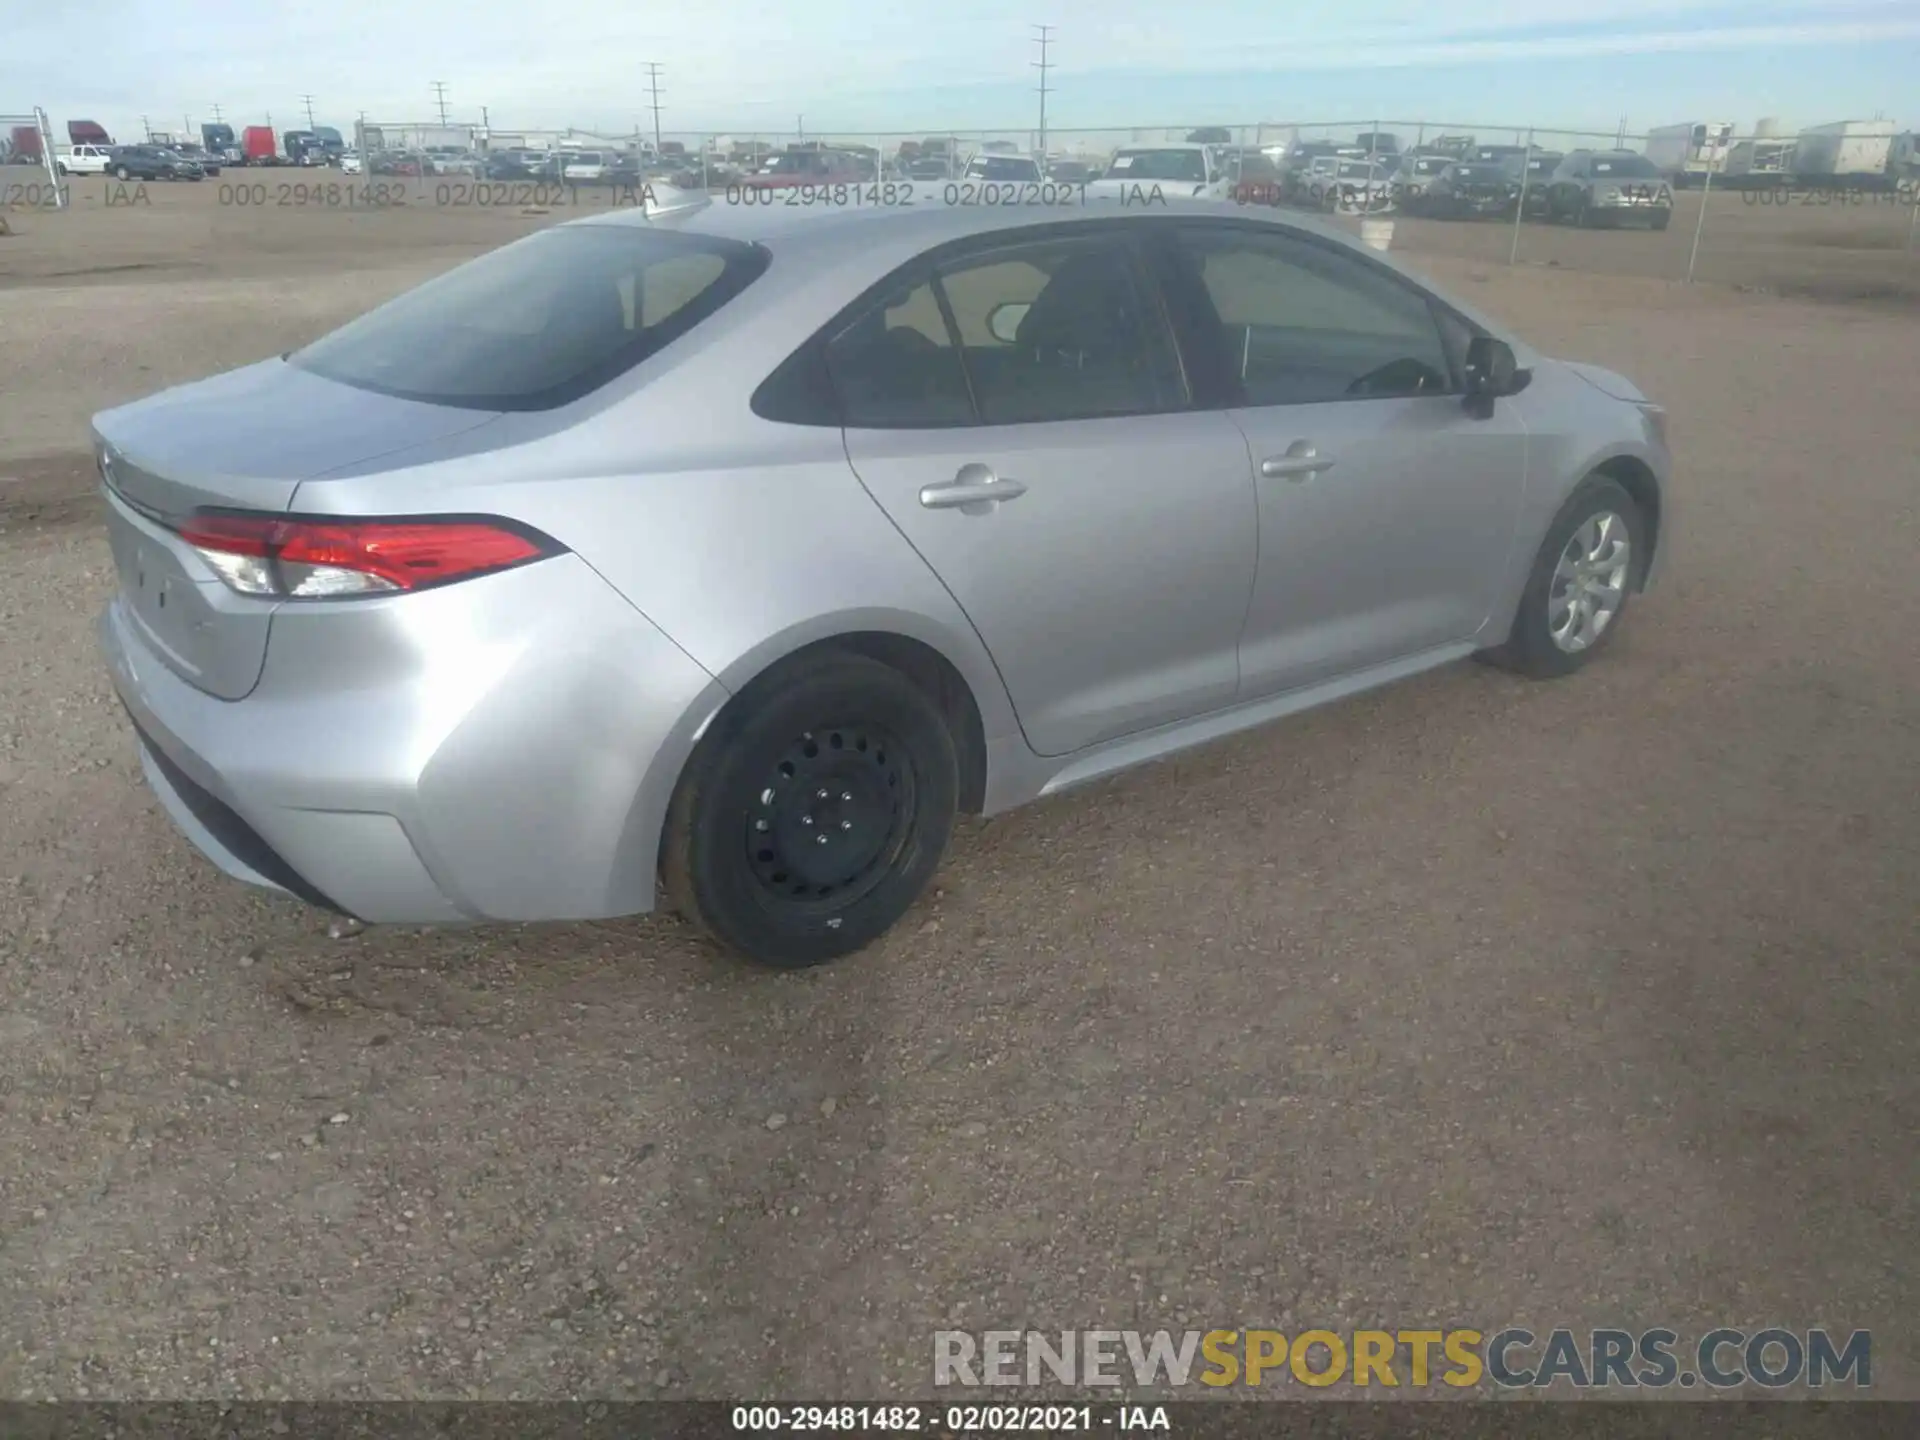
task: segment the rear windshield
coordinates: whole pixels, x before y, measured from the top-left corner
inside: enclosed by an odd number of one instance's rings
[[[1455,166],[1452,178],[1458,181],[1469,183],[1486,183],[1507,180],[1510,174],[1504,166],[1485,164]]]
[[[1031,181],[1040,179],[1036,162],[1022,158],[993,155],[978,158],[971,162],[967,172],[968,178],[995,181]]]
[[[481,410],[543,410],[581,398],[664,348],[725,305],[767,269],[767,252],[746,243],[632,225],[585,224],[553,228],[489,253],[389,302],[287,357],[292,365],[331,380],[399,398]]]
[[[1176,181],[1203,182],[1207,179],[1204,155],[1198,150],[1121,150],[1114,157],[1107,171],[1108,178],[1148,181]]]
[[[1591,173],[1596,176],[1616,178],[1657,178],[1661,172],[1648,160],[1640,155],[1619,157],[1594,158],[1591,163]]]

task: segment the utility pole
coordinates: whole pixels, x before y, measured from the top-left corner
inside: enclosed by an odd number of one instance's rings
[[[307,118],[307,127],[310,131],[314,125],[313,96],[304,94],[302,98]]]
[[[659,81],[661,66],[654,63],[647,63],[646,68],[650,90],[656,155],[659,151],[661,142],[660,115],[661,111]]]
[[[804,140],[804,115],[796,115],[796,127],[798,139]]]
[[[435,80],[431,87],[435,93],[438,107],[440,122],[443,127],[447,124],[446,86],[444,82]]]
[[[1050,69],[1049,53],[1051,32],[1055,27],[1043,24],[1032,26],[1038,33],[1034,38],[1039,48],[1040,60],[1031,63],[1039,72],[1040,83],[1038,87],[1039,103],[1038,152],[1043,159],[1047,152],[1047,121],[1046,104],[1049,91],[1047,76]]]
[[[214,116],[214,123],[219,124],[222,120],[221,107],[218,103],[214,103],[211,108]]]

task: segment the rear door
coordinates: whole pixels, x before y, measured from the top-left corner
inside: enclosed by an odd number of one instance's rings
[[[1258,500],[1260,557],[1240,650],[1243,699],[1300,688],[1468,639],[1480,629],[1499,594],[1526,479],[1526,432],[1515,405],[1500,405],[1489,419],[1474,418],[1463,407],[1457,379],[1469,331],[1405,280],[1346,248],[1272,226],[1197,222],[1178,230],[1187,309],[1211,321],[1228,412],[1250,441]]]
[[[904,275],[827,346],[827,363],[842,401],[848,457],[863,484],[955,596],[995,659],[1032,748],[1054,756],[1224,706],[1239,688],[1236,651],[1256,564],[1255,506],[1245,439],[1224,415],[1195,410],[1159,297],[1131,243],[1115,227],[1081,226],[1010,241],[1003,236]]]

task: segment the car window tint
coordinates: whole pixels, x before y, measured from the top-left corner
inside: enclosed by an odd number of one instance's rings
[[[1129,249],[1109,239],[1097,237],[1023,244],[941,267],[940,280],[953,313],[981,419],[991,425],[1159,412],[1185,405],[1187,397],[1178,355],[1154,297],[1144,284]]]
[[[1227,374],[1238,377],[1245,405],[1259,406],[1444,393],[1452,388],[1448,359],[1427,299],[1415,290],[1354,257],[1306,242],[1236,230],[1192,229],[1181,232],[1183,244],[1220,319]]]
[[[827,344],[825,356],[846,424],[853,428],[939,427],[972,423],[974,414],[966,376],[944,319],[930,278],[875,304]]]
[[[289,356],[289,363],[335,381],[404,398],[476,409],[532,410],[549,408],[583,396],[663,348],[730,300],[766,269],[766,252],[739,242],[618,225],[575,225],[544,231],[472,261],[376,309]]]

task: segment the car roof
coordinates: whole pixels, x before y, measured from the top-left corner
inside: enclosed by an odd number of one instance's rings
[[[566,226],[658,226],[664,230],[763,245],[785,269],[827,271],[865,268],[873,280],[915,255],[954,241],[1035,227],[1097,221],[1140,223],[1170,217],[1248,222],[1325,238],[1400,270],[1398,263],[1363,247],[1354,235],[1311,214],[1225,204],[1217,200],[1169,197],[1149,204],[1091,199],[1084,206],[948,205],[936,202],[894,207],[870,206],[839,209],[698,203],[683,213],[655,216],[643,207],[612,208],[562,223]],[[1434,290],[1432,281],[1405,271],[1423,289]],[[1495,334],[1507,335],[1505,327],[1486,321]]]
[[[1144,151],[1200,151],[1218,149],[1223,147],[1202,142],[1140,142],[1117,146],[1117,151],[1139,150]]]

